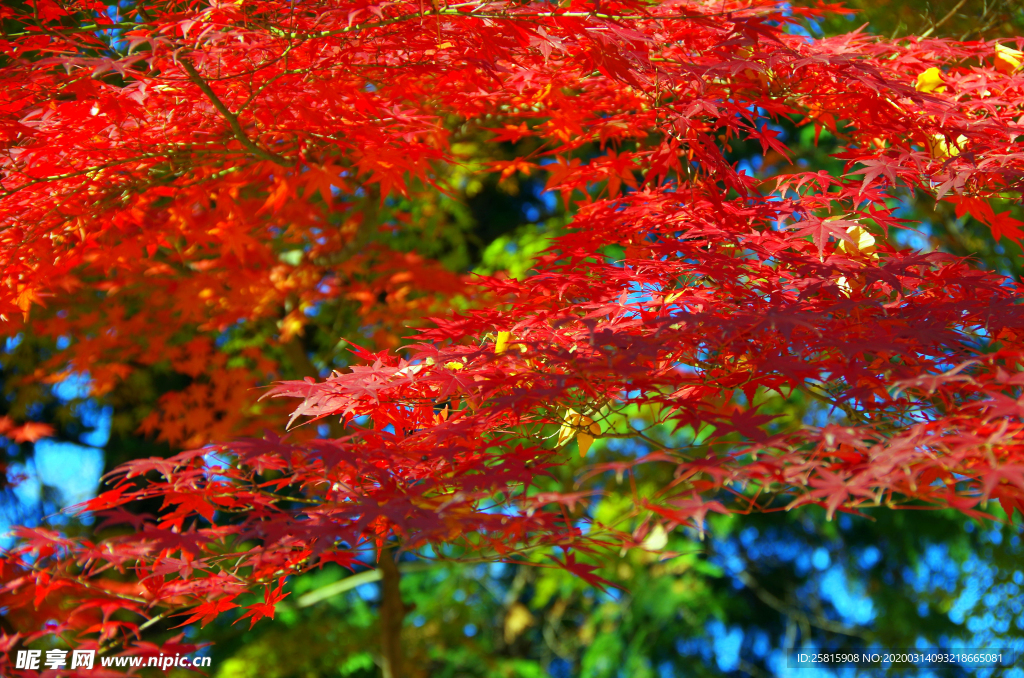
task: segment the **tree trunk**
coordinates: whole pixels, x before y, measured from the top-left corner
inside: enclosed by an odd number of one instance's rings
[[[381,599],[380,612],[382,659],[382,668],[383,678],[407,678],[405,671],[401,632],[404,618],[410,609],[402,600],[399,586],[400,582],[400,575],[395,559],[395,550],[391,546],[382,550],[379,567],[382,573],[380,588]]]

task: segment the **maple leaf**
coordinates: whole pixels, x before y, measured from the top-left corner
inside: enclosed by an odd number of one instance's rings
[[[890,183],[890,185],[896,185],[897,181],[896,169],[901,165],[897,162],[885,157],[869,158],[859,159],[858,162],[866,168],[850,173],[854,175],[859,174],[864,174],[864,178],[862,182],[860,192],[863,193],[866,188],[880,175],[884,174]]]
[[[982,484],[982,496],[989,499],[996,487],[1000,488],[1000,496],[1007,497],[1016,496],[1018,502],[1024,494],[1024,466],[1017,464],[1006,464],[998,467],[986,469]],[[1012,517],[1012,510],[1006,514]]]
[[[720,513],[730,513],[719,501],[707,501],[695,493],[689,498],[676,498],[671,501],[671,508],[655,504],[644,502],[644,506],[672,522],[678,524],[685,524],[691,521],[697,529],[699,537],[703,539],[707,512],[712,511]]]
[[[240,606],[232,601],[237,596],[231,595],[211,600],[201,604],[191,610],[191,615],[183,623],[171,628],[179,628],[190,624],[199,621],[202,628],[213,621],[222,613]]]
[[[761,143],[762,147],[763,153],[767,154],[768,150],[771,149],[777,152],[789,161],[788,149],[784,143],[780,140],[781,132],[776,130],[769,129],[766,124],[757,131],[752,134]]]
[[[506,351],[512,338],[511,332],[505,331],[499,331],[495,343],[494,351],[496,355],[501,355]]]
[[[1019,228],[1024,222],[1011,217],[1009,211],[996,214],[989,201],[980,198],[966,197],[959,197],[953,200],[958,218],[963,218],[968,214],[983,223],[991,229],[994,238],[997,243],[1004,236],[1019,243],[1024,235]]]
[[[288,596],[291,592],[285,593],[281,592],[284,585],[284,577],[278,579],[276,588],[272,589],[268,586],[264,587],[264,601],[261,603],[255,603],[246,607],[247,612],[240,616],[234,623],[246,618],[250,618],[250,629],[254,627],[256,622],[263,618],[267,618],[274,619],[276,604]]]
[[[950,142],[945,134],[937,133],[933,133],[928,136],[927,140],[930,153],[935,158],[941,160],[959,155],[969,140],[965,135],[959,134],[954,142]]]
[[[558,434],[557,445],[560,447],[567,443],[574,435],[576,436],[581,457],[586,455],[594,441],[594,437],[601,434],[601,426],[588,416],[581,414],[570,408],[565,415]]]
[[[84,512],[94,512],[105,511],[120,506],[128,500],[123,497],[125,493],[131,489],[128,485],[120,485],[111,490],[101,493],[95,497],[71,508]]]
[[[516,143],[522,138],[531,134],[527,126],[526,122],[522,122],[518,125],[506,125],[501,129],[487,129],[496,135],[491,140],[495,142],[505,142]]]
[[[144,526],[150,523],[154,517],[150,514],[146,513],[135,513],[119,507],[113,509],[97,510],[89,507],[85,504],[79,505],[83,511],[95,511],[103,519],[99,524],[99,529],[125,524],[130,525],[134,531],[138,532],[142,530]],[[98,499],[107,493],[102,493],[95,499]]]
[[[795,235],[799,237],[810,236],[817,248],[819,257],[823,257],[824,247],[830,238],[855,244],[854,240],[850,233],[852,229],[861,228],[857,222],[832,217],[823,219],[808,214],[804,220],[789,227],[795,231]]]
[[[936,67],[930,67],[918,75],[916,80],[915,87],[918,91],[928,93],[935,92],[942,93],[946,88],[943,82],[943,75],[941,70]]]
[[[861,254],[878,258],[875,254],[876,246],[876,241],[869,231],[862,226],[858,225],[847,228],[847,234],[851,237],[852,242],[844,241],[840,241],[838,245],[838,249],[851,255]]]
[[[1024,52],[999,44],[995,45],[995,69],[1005,74],[1012,74],[1021,68],[1022,62],[1024,62]]]
[[[1006,237],[1011,240],[1017,243],[1021,243],[1024,236],[1024,232],[1021,231],[1020,226],[1024,226],[1024,221],[1019,220],[1011,217],[1009,210],[995,215],[989,225],[994,239],[997,243],[1002,237]]]
[[[19,426],[14,427],[3,433],[16,442],[35,442],[43,438],[54,436],[54,428],[49,424],[34,422],[29,422]]]
[[[560,566],[602,591],[607,591],[608,587],[624,590],[621,586],[599,576],[593,573],[600,567],[577,561],[575,553],[567,549],[563,549],[564,553],[564,560],[559,560],[556,556],[548,555],[548,557],[556,562]]]
[[[332,186],[342,190],[346,188],[347,184],[343,177],[344,173],[340,168],[327,164],[322,165],[310,165],[304,175],[307,191],[318,191],[325,203],[331,204],[333,200]]]
[[[519,159],[507,161],[493,161],[488,164],[495,170],[501,170],[500,178],[503,180],[506,179],[514,173],[519,172],[528,175],[539,166],[534,163]]]

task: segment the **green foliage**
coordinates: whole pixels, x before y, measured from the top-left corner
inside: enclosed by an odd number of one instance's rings
[[[858,26],[867,24],[866,30],[879,35],[900,36],[948,37],[963,40],[1003,37],[1016,37],[1024,33],[1024,8],[1014,0],[889,0],[883,3],[870,0],[848,0],[842,5],[857,12],[844,19],[831,17],[822,27],[826,34],[845,33]],[[794,4],[810,6],[814,3],[801,1]]]

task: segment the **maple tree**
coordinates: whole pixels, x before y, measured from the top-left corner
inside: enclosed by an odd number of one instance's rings
[[[25,526],[6,558],[4,600],[18,625],[5,631],[5,648],[54,633],[109,652],[161,619],[206,623],[258,590],[243,614],[253,622],[272,615],[288,576],[332,563],[355,567],[367,551],[393,566],[389,544],[442,556],[522,561],[536,555],[598,587],[615,585],[595,572],[604,552],[664,548],[664,535],[685,524],[700,532],[709,513],[752,513],[818,505],[829,515],[882,508],[950,508],[983,517],[989,500],[1024,514],[1020,373],[1024,338],[1016,285],[959,257],[901,247],[897,235],[921,227],[899,217],[895,201],[906,191],[930,197],[987,226],[996,240],[1020,241],[1022,222],[1013,216],[1023,170],[1021,45],[927,39],[885,40],[858,33],[815,40],[794,29],[839,7],[792,8],[777,2],[433,3],[321,2],[135,3],[121,7],[83,1],[4,6],[2,235],[4,332],[66,341],[27,380],[53,383],[86,372],[99,398],[146,370],[166,364],[187,383],[165,392],[140,429],[187,452],[126,461],[108,476],[109,489],[80,507],[102,519],[99,540]],[[395,244],[403,237],[427,239],[452,220],[460,190],[487,174],[499,186],[537,175],[571,220],[525,275],[469,278]],[[358,361],[321,379],[302,341],[314,319],[345,303],[374,348],[352,347]],[[841,175],[792,163],[781,119],[841,140]],[[757,144],[774,175],[769,182],[742,170],[728,155],[738,144]],[[626,508],[604,520],[586,510],[593,498],[612,491],[627,496]],[[826,422],[790,417],[781,404],[795,400],[820,402]],[[285,362],[306,379],[280,381],[256,401],[253,388],[280,374]],[[386,671],[403,676],[395,632],[385,634]],[[407,609],[392,594],[383,625],[399,629]],[[592,445],[626,444],[615,459],[593,459]],[[22,423],[13,436],[40,436],[40,424]],[[257,435],[282,424],[288,409],[292,431]],[[482,146],[508,149],[504,159],[480,152]],[[271,351],[244,338],[270,335]]]

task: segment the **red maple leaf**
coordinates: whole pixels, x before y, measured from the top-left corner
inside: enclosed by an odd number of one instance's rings
[[[264,587],[264,602],[246,606],[247,612],[242,615],[235,623],[249,617],[250,619],[250,628],[253,628],[256,622],[263,618],[274,618],[275,608],[276,604],[291,594],[289,593],[283,593],[281,588],[285,585],[283,576],[277,583],[277,587],[273,589],[269,586]]]
[[[199,605],[191,610],[191,615],[184,622],[172,628],[178,628],[199,621],[202,627],[213,621],[223,612],[239,607],[236,603],[232,602],[236,596],[234,595],[227,596],[208,601]]]

